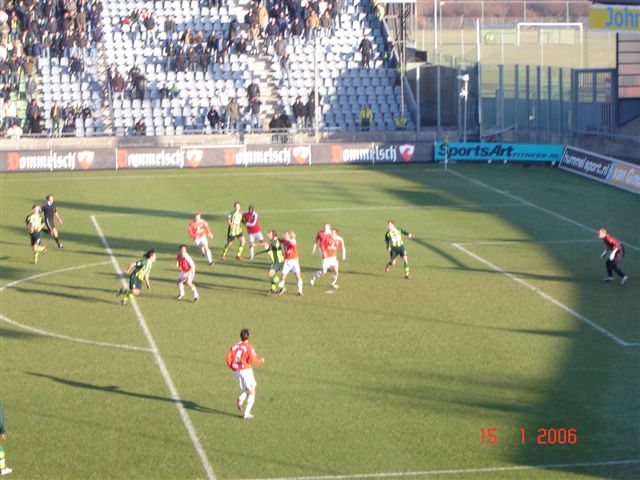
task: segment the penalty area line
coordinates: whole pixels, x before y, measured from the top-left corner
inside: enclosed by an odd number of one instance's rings
[[[451,243],[454,247],[481,263],[504,275],[537,294],[548,302],[558,307],[575,318],[594,329],[603,335],[609,338],[621,346],[628,347],[636,346],[639,344],[627,342],[595,322],[552,297],[548,294],[531,284],[511,273],[506,271],[482,257],[472,252],[463,246],[457,243]]]
[[[432,470],[407,472],[388,472],[357,474],[331,475],[319,476],[285,477],[264,478],[256,479],[245,479],[248,480],[341,480],[358,479],[381,478],[395,478],[425,476],[446,475],[461,475],[470,474],[493,473],[530,470],[544,470],[599,467],[613,466],[634,465],[640,464],[640,459],[635,460],[628,460],[597,462],[589,462],[558,464],[525,465],[519,466],[478,468],[458,469]]]
[[[205,470],[208,480],[216,480],[216,476],[206,453],[199,439],[192,422],[186,410],[164,361],[159,352],[157,345],[134,296],[130,302],[140,326],[143,331],[165,384],[178,411],[181,419],[188,433],[194,448],[198,455]],[[90,215],[91,220],[114,269],[118,275],[122,285],[126,287],[124,275],[102,230],[94,215]]]
[[[39,278],[66,272],[78,270],[103,265],[110,263],[109,261],[102,261],[104,262],[99,262],[87,264],[55,270],[34,275],[5,284],[4,286],[0,287],[0,293],[6,289],[11,288],[19,284],[27,282]]]

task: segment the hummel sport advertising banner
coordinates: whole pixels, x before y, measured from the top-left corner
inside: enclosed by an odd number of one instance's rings
[[[74,149],[70,149],[9,151],[0,152],[0,172],[45,172],[107,169],[114,169],[114,149]]]
[[[450,161],[501,161],[536,163],[538,162],[547,163],[560,162],[564,149],[562,145],[515,144],[505,143],[455,143],[435,142],[435,161],[444,161],[445,157]]]
[[[640,194],[640,168],[636,165],[592,152],[573,147],[567,147],[558,168],[595,180],[638,194]]]

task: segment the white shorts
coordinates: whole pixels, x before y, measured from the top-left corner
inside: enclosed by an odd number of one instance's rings
[[[195,274],[195,270],[191,268],[191,270],[185,272],[181,271],[178,278],[178,281],[182,282],[183,281],[188,282],[192,282]]]
[[[254,244],[258,242],[264,242],[264,238],[262,232],[261,231],[254,233],[250,233],[248,234],[249,242],[250,244]]]
[[[206,236],[203,236],[195,239],[195,243],[198,247],[203,246],[208,247],[208,241]]]
[[[299,259],[287,259],[289,260],[285,260],[282,272],[282,275],[286,275],[291,272],[296,273],[300,273]]]
[[[257,385],[255,379],[252,368],[248,368],[243,370],[239,370],[234,372],[240,388],[245,392],[250,391],[255,391]]]
[[[336,256],[331,256],[333,257],[327,257],[322,259],[322,271],[326,272],[327,271],[333,267],[333,268],[338,269],[338,261]]]

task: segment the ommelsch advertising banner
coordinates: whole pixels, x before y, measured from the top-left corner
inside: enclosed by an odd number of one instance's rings
[[[640,168],[636,165],[592,152],[573,147],[566,147],[562,160],[559,165],[559,168],[589,178],[635,193],[640,194]]]
[[[311,144],[311,164],[368,164],[422,162],[433,162],[431,145],[427,143],[377,143],[352,143],[318,144]]]
[[[112,149],[41,149],[43,150],[4,151],[0,153],[0,172],[48,172],[86,170],[113,169],[115,165],[114,158],[114,153]]]
[[[444,161],[445,157],[450,161],[499,161],[532,163],[536,162],[545,163],[559,162],[562,157],[564,149],[563,145],[551,145],[496,143],[456,143],[435,142],[435,152],[434,156],[436,161]]]

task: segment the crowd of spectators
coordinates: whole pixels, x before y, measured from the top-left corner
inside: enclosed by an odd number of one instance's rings
[[[43,121],[45,116],[36,98],[38,66],[40,62],[52,57],[66,57],[69,62],[69,74],[75,79],[83,79],[85,56],[95,56],[92,45],[103,40],[103,30],[101,18],[103,8],[100,0],[0,0],[0,129],[7,130],[15,124],[18,128],[32,134],[41,134]],[[25,121],[22,126],[17,102],[26,100]],[[24,91],[20,88],[24,83]]]

